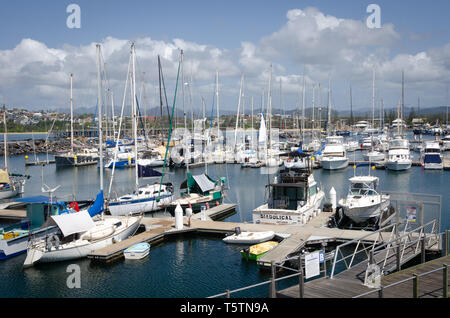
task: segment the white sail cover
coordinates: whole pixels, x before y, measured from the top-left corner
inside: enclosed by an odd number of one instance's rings
[[[266,129],[265,122],[263,114],[262,114],[260,127],[259,131],[259,135],[258,142],[261,143],[265,143],[266,141]]]
[[[51,216],[63,233],[64,237],[66,237],[72,234],[85,232],[89,230],[95,226],[93,221],[87,210],[85,210],[75,213],[68,213],[59,215]]]

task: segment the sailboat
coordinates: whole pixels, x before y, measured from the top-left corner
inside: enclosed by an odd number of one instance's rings
[[[68,153],[58,154],[54,156],[56,166],[75,166],[92,165],[97,164],[99,156],[96,152],[89,149],[84,149],[80,151],[75,152],[74,147],[74,141],[73,136],[74,138],[73,125],[73,106],[72,89],[73,75],[71,72],[70,77],[70,99],[71,121],[71,149]]]
[[[10,174],[8,171],[8,152],[7,135],[6,112],[6,108],[4,105],[3,110],[4,132],[4,169],[0,171],[0,199],[5,199],[14,197],[20,194],[24,193],[24,187],[27,180],[20,175]]]
[[[161,185],[157,183],[143,187],[139,187],[139,172],[146,172],[145,166],[138,166],[135,169],[135,189],[133,193],[129,194],[113,199],[108,202],[108,207],[110,214],[114,216],[132,214],[138,214],[160,210],[162,205],[168,204],[173,200],[172,193],[173,189],[171,184],[165,184]],[[131,47],[131,61],[132,65],[131,82],[132,110],[134,142],[134,158],[138,158],[137,143],[137,120],[136,97],[137,99],[135,80],[135,47],[133,43]],[[151,177],[148,175],[140,175],[143,177]],[[157,174],[153,176],[159,177],[162,174]]]
[[[389,146],[389,150],[387,158],[386,165],[387,169],[395,171],[402,171],[410,169],[412,165],[412,159],[410,153],[409,141],[403,137],[403,120],[404,98],[404,75],[402,71],[402,103],[401,108],[399,102],[398,112],[399,122],[397,126],[398,131],[398,135],[394,137],[394,139],[390,141]]]
[[[176,207],[180,205],[184,212],[187,207],[192,209],[193,213],[200,212],[202,207],[208,205],[219,204],[223,202],[223,193],[225,189],[226,178],[223,177],[218,180],[214,180],[205,173],[198,175],[191,175],[189,168],[189,160],[186,160],[186,180],[180,185],[181,195],[178,199],[172,201],[170,204],[162,205],[162,208],[164,208],[174,216]],[[182,66],[183,60],[183,50],[181,50],[181,59],[180,63]],[[175,98],[173,108],[175,107]],[[186,114],[184,114],[185,118],[186,123]],[[170,142],[170,134],[169,136],[169,144]]]
[[[375,68],[373,71],[373,84],[372,105],[372,133],[370,137],[370,145],[371,143],[370,151],[363,155],[364,160],[367,161],[372,162],[377,161],[381,161],[385,159],[385,155],[381,152],[374,149],[374,144],[376,140],[374,137],[374,132],[375,126],[374,128],[375,97]]]
[[[100,62],[101,58],[101,49],[99,44],[97,44],[98,62],[98,83],[99,125],[100,181],[100,190],[93,205],[88,209],[77,211],[72,209],[63,214],[51,216],[52,225],[58,226],[58,232],[43,239],[31,240],[27,250],[27,255],[23,266],[26,268],[32,266],[37,263],[53,262],[71,260],[85,257],[91,252],[108,246],[127,238],[136,232],[143,217],[134,217],[130,216],[121,219],[115,218],[105,218],[103,214],[104,210],[103,183],[103,137],[101,114],[102,97],[101,94],[101,66]]]

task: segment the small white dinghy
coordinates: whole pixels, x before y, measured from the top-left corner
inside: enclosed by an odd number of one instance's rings
[[[235,233],[235,234],[227,236],[222,240],[226,243],[235,244],[251,244],[251,245],[260,243],[268,241],[274,238],[276,232],[272,231],[260,232],[242,232],[241,233],[240,228],[236,228]]]
[[[125,259],[141,259],[149,255],[150,248],[150,244],[146,243],[140,243],[133,245],[124,251],[124,255]]]

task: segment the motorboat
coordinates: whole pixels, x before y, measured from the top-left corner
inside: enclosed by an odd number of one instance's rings
[[[149,255],[150,249],[150,244],[143,242],[142,243],[138,243],[133,245],[126,249],[125,248],[124,255],[125,259],[129,259],[134,260],[142,259],[147,256]]]
[[[410,169],[412,165],[412,161],[410,153],[409,144],[408,140],[404,139],[400,136],[396,136],[393,140],[390,141],[389,146],[389,150],[386,161],[386,168],[390,170],[397,171],[402,171]]]
[[[235,233],[231,235],[227,236],[223,239],[223,242],[230,244],[256,244],[264,242],[269,241],[274,238],[276,232],[272,231],[258,232],[241,232],[239,228],[237,228]]]
[[[446,135],[443,139],[442,137],[442,150],[445,151],[450,151],[450,135]]]
[[[251,260],[255,261],[277,246],[279,243],[275,241],[267,241],[262,243],[261,243],[250,246],[249,248],[243,249],[240,252],[243,259],[247,260]]]
[[[348,167],[349,160],[346,154],[345,148],[343,144],[343,136],[331,136],[326,138],[326,144],[322,154],[321,164],[323,169],[328,170],[336,170],[343,169]]]
[[[390,196],[378,192],[377,187],[378,189],[379,178],[374,176],[356,176],[349,179],[350,183],[350,189],[346,198],[339,200],[339,206],[343,208],[343,213],[353,221],[358,224],[368,221],[368,220],[377,218],[390,206]]]
[[[266,203],[254,209],[252,213],[253,223],[282,224],[305,224],[320,213],[320,207],[325,195],[318,185],[314,178],[311,161],[310,160],[307,169],[284,169],[280,170],[279,175],[275,177],[273,183],[266,185]]]
[[[438,141],[427,141],[426,143],[425,141],[425,146],[421,156],[423,168],[427,170],[439,170],[443,169],[443,164],[441,151],[440,146]]]

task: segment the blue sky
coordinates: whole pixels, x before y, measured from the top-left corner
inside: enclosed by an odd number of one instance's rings
[[[51,0],[31,1],[1,1],[0,20],[0,53],[20,48],[20,43],[27,38],[43,45],[46,50],[67,50],[68,45],[73,54],[95,42],[102,42],[107,38],[132,41],[147,38],[170,46],[175,39],[208,47],[209,51],[220,50],[230,63],[221,67],[226,70],[233,66],[235,71],[223,74],[224,82],[234,87],[223,87],[224,97],[230,109],[234,108],[240,72],[248,73],[249,91],[254,83],[252,94],[257,95],[259,90],[256,86],[262,86],[270,63],[278,64],[274,75],[286,80],[286,101],[291,109],[298,97],[293,88],[289,89],[289,83],[294,84],[306,63],[310,81],[327,86],[325,73],[333,73],[333,102],[339,105],[348,104],[347,89],[350,83],[355,86],[355,103],[366,107],[371,81],[366,82],[358,89],[359,82],[372,78],[367,66],[368,59],[362,57],[375,53],[380,70],[404,68],[408,71],[408,61],[414,60],[413,65],[419,65],[413,73],[410,89],[416,93],[415,86],[422,89],[414,95],[422,95],[423,104],[433,106],[444,103],[441,92],[450,70],[446,46],[450,41],[448,13],[450,9],[450,1],[330,1],[326,0],[306,1],[206,1],[202,0],[184,1],[81,1],[61,1]],[[383,30],[379,36],[374,36],[375,44],[362,43],[365,37],[374,35],[362,33],[355,46],[349,47],[351,58],[358,57],[355,61],[355,70],[350,74],[339,60],[320,52],[322,48],[332,52],[334,48],[323,43],[311,49],[303,39],[296,43],[288,43],[291,30],[287,30],[287,15],[290,10],[299,9],[305,12],[306,8],[312,7],[325,16],[364,24],[367,17],[366,8],[371,2],[380,5]],[[14,87],[0,87],[0,100],[12,104],[33,104],[32,100],[37,100],[39,104],[58,104],[65,95],[44,81],[44,77],[33,82],[20,73]],[[398,84],[393,75],[382,72],[378,88],[389,104],[395,105],[397,98]],[[66,27],[66,6],[76,2],[81,8],[81,29],[70,29]],[[253,51],[248,59],[260,60],[260,65],[267,65],[258,75],[252,61],[242,62],[243,42],[252,44]],[[213,82],[215,66],[208,73],[198,79],[198,91],[206,95],[209,77]],[[27,82],[26,93],[40,95],[18,98],[11,96],[13,91],[19,91]],[[340,34],[327,35],[332,29],[317,31],[319,40],[325,42],[329,35],[335,38]],[[36,61],[17,61],[21,66],[36,67]],[[57,63],[45,60],[41,64],[59,65],[68,61],[66,57]],[[351,42],[352,34],[342,35],[342,40]],[[344,55],[347,49],[338,45],[336,51]],[[410,93],[408,103],[412,104],[418,99]],[[91,94],[91,90],[82,92],[80,87],[79,96]],[[80,103],[88,103],[88,97],[80,97]],[[298,26],[310,25],[297,19]],[[434,77],[430,74],[434,68],[439,75]],[[432,80],[440,90],[430,90],[433,86]],[[60,66],[62,73],[71,67]],[[191,56],[186,48],[186,60]],[[11,58],[3,63],[15,63]],[[55,99],[51,99],[51,92],[55,92]],[[416,56],[425,51],[425,57]],[[192,55],[201,61],[204,57]],[[422,72],[425,83],[420,82]],[[298,28],[297,33],[307,32]],[[154,43],[147,48],[150,52]],[[44,94],[41,86],[46,86]]]

